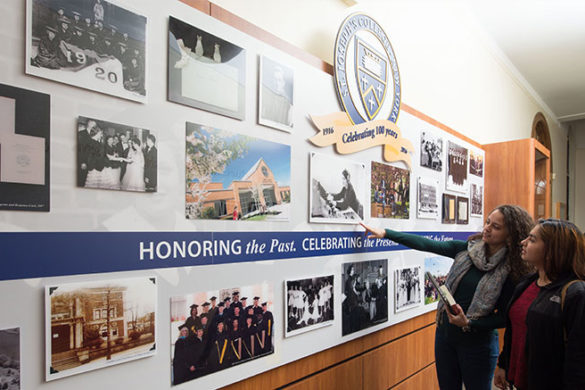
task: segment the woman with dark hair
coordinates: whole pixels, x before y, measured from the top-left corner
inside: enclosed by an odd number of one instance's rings
[[[473,235],[466,241],[457,240],[440,242],[424,238],[420,236],[395,231],[372,228],[362,224],[366,231],[367,238],[386,238],[411,248],[453,258],[454,262],[449,272],[445,283],[458,303],[459,313],[455,315],[450,313],[440,301],[437,311],[437,325],[435,343],[435,357],[438,380],[441,389],[461,389],[462,382],[467,389],[479,390],[483,389],[490,390],[498,353],[498,335],[496,329],[504,327],[506,323],[506,308],[514,290],[515,284],[530,271],[521,258],[520,240],[525,237],[534,225],[532,217],[521,207],[509,205],[500,205],[489,214],[481,233]]]
[[[585,281],[585,239],[581,231],[572,223],[554,219],[539,220],[539,222],[522,242],[522,257],[526,263],[530,264],[538,271],[518,285],[508,308],[508,320],[504,341],[504,347],[499,358],[495,379],[495,385],[502,389],[510,388],[508,384],[512,384],[518,389],[585,389]]]

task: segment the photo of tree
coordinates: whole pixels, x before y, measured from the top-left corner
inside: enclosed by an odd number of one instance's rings
[[[290,182],[290,146],[267,141],[197,124],[187,123],[186,138],[186,219],[209,219],[263,221],[285,221],[289,220],[291,195]]]

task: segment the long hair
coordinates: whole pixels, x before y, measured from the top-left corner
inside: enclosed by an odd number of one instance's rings
[[[557,219],[542,219],[538,221],[539,228],[538,233],[545,244],[545,253],[544,270],[548,278],[552,281],[571,273],[575,275],[578,279],[585,280],[585,238],[577,226],[570,222]]]
[[[500,205],[490,212],[490,214],[497,210],[501,212],[504,218],[504,223],[508,232],[508,237],[506,241],[507,251],[506,258],[510,268],[510,275],[513,281],[517,282],[532,271],[532,267],[522,260],[521,255],[522,248],[521,241],[527,237],[535,224],[531,215],[523,208],[518,205]],[[477,233],[469,237],[468,240],[472,240],[481,239],[481,233]]]

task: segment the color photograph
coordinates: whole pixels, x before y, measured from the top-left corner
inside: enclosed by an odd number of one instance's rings
[[[259,123],[266,126],[289,132],[293,130],[293,123],[292,118],[294,102],[294,70],[287,66],[264,56],[261,56],[259,73],[260,77],[259,82],[259,114],[258,112]]]
[[[310,194],[310,222],[354,224],[364,219],[364,204],[366,189],[365,177],[366,173],[365,164],[353,161],[340,157],[311,153],[310,168],[311,181]]]
[[[371,217],[376,218],[384,218],[409,219],[410,203],[410,172],[409,170],[371,161]]]
[[[188,24],[173,17],[169,17],[168,73],[168,100],[174,102],[242,120],[245,116],[246,56],[246,50],[236,45],[199,28]]]
[[[453,263],[453,259],[441,256],[426,257],[424,261],[425,275],[424,295],[425,305],[440,301],[439,299],[438,293],[431,282],[427,277],[425,272],[430,272],[440,285],[444,285],[449,271]]]
[[[468,224],[469,220],[469,199],[466,197],[462,197],[458,196],[457,199],[457,224]]]
[[[0,329],[0,389],[5,390],[18,390],[21,388],[20,373],[20,328]]]
[[[79,187],[115,190],[145,192],[157,192],[157,185],[158,154],[156,137],[150,130],[84,117],[79,117],[77,132],[77,178]]]
[[[438,202],[439,198],[438,192],[439,184],[438,180],[422,177],[418,177],[417,200],[417,218],[422,219],[437,219],[439,215],[440,207]]]
[[[273,285],[267,282],[255,285],[228,288],[204,292],[198,292],[182,296],[171,297],[171,359],[172,373],[171,384],[176,385],[269,355],[274,353],[274,317],[272,313],[274,300]]]
[[[285,337],[293,336],[302,333],[323,327],[332,324],[334,319],[334,275],[285,281],[285,306],[288,310],[285,314]]]
[[[95,0],[27,0],[26,73],[71,85],[139,102],[146,103],[146,32],[147,18],[120,6],[115,1]]]
[[[288,221],[290,217],[291,190],[290,185],[291,159],[291,150],[290,146],[192,123],[187,123],[186,138],[186,219],[218,219],[240,221]]]
[[[470,174],[472,174],[479,177],[483,177],[484,160],[484,156],[481,154],[472,150],[470,150]]]
[[[342,337],[387,321],[388,319],[388,278],[387,267],[388,261],[385,259],[368,261],[344,263],[342,267],[343,274],[342,277]]]
[[[45,287],[46,339],[46,380],[48,381],[154,355],[156,351],[155,335],[157,292],[156,277],[143,277],[124,279],[73,283]]]
[[[447,159],[448,163],[447,168],[447,173],[446,190],[458,192],[466,192],[468,189],[468,150],[465,148],[450,141],[448,142]]]
[[[0,84],[0,210],[39,211],[46,212],[50,211],[50,95]]]
[[[471,183],[471,188],[471,217],[481,217],[483,214],[483,186]]]
[[[421,304],[421,285],[420,280],[422,275],[420,266],[414,266],[401,268],[395,270],[395,311],[396,313],[416,307]]]
[[[421,158],[420,165],[427,168],[432,169],[436,171],[442,171],[443,140],[443,139],[439,137],[434,134],[427,131],[421,131],[421,141],[420,152]]]
[[[457,211],[456,196],[444,193],[442,203],[443,207],[442,208],[442,224],[455,224],[457,219]]]

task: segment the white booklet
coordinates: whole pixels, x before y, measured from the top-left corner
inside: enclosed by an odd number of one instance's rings
[[[45,185],[45,139],[41,137],[37,137],[13,134],[0,134],[0,182],[42,185]]]

